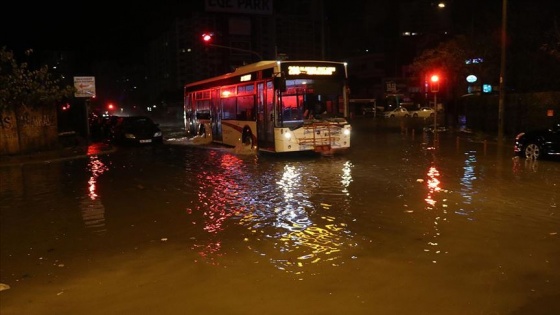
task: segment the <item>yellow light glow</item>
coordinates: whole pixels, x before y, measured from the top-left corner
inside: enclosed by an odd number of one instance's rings
[[[285,138],[287,139],[291,139],[291,132],[285,132],[284,135]]]
[[[325,67],[303,66],[289,66],[288,69],[288,74],[291,75],[298,75],[302,74],[313,75],[331,75],[336,71],[336,67]]]

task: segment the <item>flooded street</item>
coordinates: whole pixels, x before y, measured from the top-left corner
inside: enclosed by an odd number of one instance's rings
[[[281,156],[236,154],[230,149],[215,149],[169,144],[159,147],[121,148],[110,154],[57,162],[0,167],[0,282],[10,288],[0,292],[0,314],[431,314],[560,314],[560,161],[527,161],[513,157],[512,144],[499,145],[463,140],[450,133],[443,133],[435,144],[428,134],[381,127],[366,120],[355,123],[351,151],[335,156]]]

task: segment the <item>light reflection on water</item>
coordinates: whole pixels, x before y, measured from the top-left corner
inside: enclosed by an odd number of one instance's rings
[[[474,240],[495,237],[495,223],[516,227],[518,233],[536,235],[544,224],[549,227],[557,222],[559,164],[552,162],[530,163],[508,158],[499,163],[512,165],[501,169],[495,168],[496,158],[475,148],[427,147],[418,141],[380,135],[375,145],[357,144],[358,149],[345,156],[286,158],[235,155],[231,151],[184,148],[168,148],[157,151],[134,148],[106,156],[92,156],[88,159],[19,168],[2,169],[2,199],[4,206],[12,207],[37,218],[36,227],[78,214],[80,221],[75,226],[85,227],[90,234],[120,236],[119,242],[135,245],[163,237],[182,239],[191,251],[198,254],[199,260],[211,264],[228,264],[241,252],[251,254],[255,261],[270,263],[277,269],[296,274],[316,274],[323,265],[336,267],[354,261],[392,254],[411,261],[422,260],[442,264],[443,253],[446,261],[459,260],[468,249],[464,241],[466,234]],[[473,240],[469,251],[480,250]]]
[[[110,295],[129,294],[132,306],[145,299],[160,307],[162,301],[172,301],[178,310],[188,302],[197,306],[193,313],[208,309],[208,292],[216,293],[211,301],[222,311],[241,296],[280,297],[276,300],[263,298],[263,304],[253,312],[293,313],[306,308],[312,313],[397,314],[428,313],[514,314],[519,301],[537,301],[544,296],[558,302],[558,212],[560,163],[544,161],[532,163],[506,156],[499,161],[492,146],[482,152],[479,145],[442,141],[439,147],[425,146],[420,137],[413,140],[398,133],[371,133],[356,141],[350,154],[325,158],[244,156],[227,151],[186,148],[134,148],[87,159],[11,168],[0,168],[0,191],[2,283],[11,284],[19,298],[11,303],[17,308],[42,294],[46,302],[65,285],[75,283],[85,296],[96,302]],[[78,296],[69,289],[55,300],[62,305]],[[38,281],[52,280],[52,284],[33,288]]]
[[[424,211],[431,214],[433,231],[426,231],[425,236],[427,239],[426,247],[422,250],[429,254],[433,253],[432,260],[433,263],[437,263],[437,256],[442,253],[441,245],[439,241],[438,241],[441,236],[441,232],[440,225],[446,221],[447,213],[447,199],[440,196],[443,193],[448,193],[444,189],[442,185],[440,170],[438,168],[439,160],[437,160],[434,151],[437,147],[427,147],[426,150],[430,152],[432,160],[431,164],[428,168],[424,179],[418,181],[426,183],[426,196],[424,200],[426,204]]]
[[[465,166],[463,167],[464,173],[461,179],[461,185],[463,186],[461,191],[465,201],[464,200],[465,204],[472,204],[473,192],[474,189],[473,182],[477,179],[475,169],[477,160],[476,157],[476,152],[472,151],[467,151],[469,152],[465,152],[466,159],[465,160]]]
[[[80,206],[84,223],[88,228],[97,233],[101,233],[105,232],[105,208],[99,195],[98,194],[98,180],[101,175],[109,170],[109,167],[100,160],[97,155],[90,155],[88,158],[89,161],[86,170],[88,172],[92,172],[87,182],[87,189],[88,193],[87,196],[83,196],[80,201]]]
[[[202,224],[209,235],[208,240],[194,246],[205,260],[217,263],[216,258],[224,255],[226,250],[221,248],[223,242],[222,238],[230,234],[228,230],[237,230],[236,226],[244,228],[243,240],[247,247],[265,257],[279,269],[301,273],[303,264],[333,261],[340,258],[341,248],[353,246],[352,235],[341,214],[348,212],[348,187],[352,180],[351,170],[352,164],[346,160],[325,160],[313,163],[293,161],[282,162],[276,161],[272,164],[249,164],[237,155],[213,153],[209,154],[219,162],[209,162],[204,171],[195,174],[198,182],[197,197],[186,211],[195,218],[192,224]],[[196,213],[203,213],[204,222],[196,222]],[[255,170],[259,175],[255,176]],[[258,249],[267,248],[263,251]]]

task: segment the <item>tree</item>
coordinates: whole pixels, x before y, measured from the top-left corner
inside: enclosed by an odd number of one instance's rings
[[[18,106],[23,105],[35,107],[46,106],[55,106],[56,103],[66,98],[70,98],[75,91],[74,86],[62,86],[61,82],[61,78],[56,78],[49,70],[48,66],[44,65],[34,70],[30,68],[27,62],[18,63],[12,51],[7,50],[6,46],[0,49],[0,111],[16,110]],[[28,58],[33,52],[31,49],[24,52]]]
[[[550,31],[548,35],[548,39],[549,41],[541,46],[541,49],[557,60],[560,61],[560,27],[558,24],[557,20],[554,20],[554,24],[552,30]]]
[[[479,79],[491,84],[496,85],[499,72],[499,48],[491,40],[479,37],[476,41],[472,41],[466,36],[460,35],[441,43],[436,48],[424,50],[419,56],[415,58],[410,68],[413,73],[418,77],[422,78],[430,73],[437,72],[443,77],[442,88],[450,92],[455,96],[459,96],[466,93],[466,77],[471,74],[475,74]]]
[[[0,51],[0,126],[2,137],[0,137],[0,154],[8,154],[21,153],[53,148],[58,143],[57,116],[56,105],[61,101],[72,96],[75,91],[74,86],[62,86],[61,78],[57,78],[49,70],[48,66],[44,65],[34,70],[30,68],[27,62],[18,63],[12,51],[8,51],[5,46]],[[24,54],[29,58],[34,51],[28,49]]]

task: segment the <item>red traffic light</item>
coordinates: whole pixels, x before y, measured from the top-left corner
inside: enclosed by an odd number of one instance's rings
[[[434,93],[439,91],[439,79],[440,81],[439,75],[435,74],[432,74],[430,78],[431,83],[430,86],[430,91]]]
[[[211,41],[213,36],[213,34],[211,33],[206,33],[202,34],[203,41],[207,43]]]

